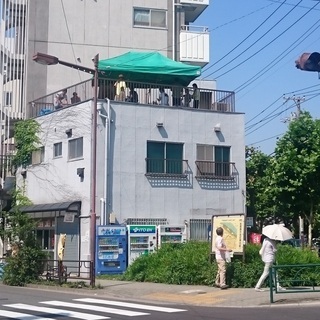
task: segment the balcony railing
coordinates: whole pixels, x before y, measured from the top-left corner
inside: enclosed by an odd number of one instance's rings
[[[195,161],[195,162],[197,169],[196,178],[201,179],[212,179],[233,180],[236,172],[235,167],[235,163],[231,162],[223,162],[205,161],[197,160],[199,161]]]
[[[185,26],[181,26],[180,35],[180,61],[184,62],[191,62],[198,65],[203,66],[209,63],[210,41],[209,36],[209,32],[207,27],[195,26],[183,25]]]
[[[125,81],[126,87],[120,96],[116,96],[115,91],[115,80],[99,79],[98,99],[103,99],[107,98],[121,103],[158,105],[164,107],[169,106],[183,108],[192,108],[193,104],[192,94],[194,89],[187,87],[153,84]],[[235,93],[230,91],[214,90],[199,88],[200,94],[199,109],[221,112],[235,112]],[[28,107],[27,118],[32,118],[44,115],[62,109],[55,106],[55,97],[58,91],[42,97],[29,103]],[[76,92],[81,101],[86,101],[93,98],[92,80],[88,80],[66,88],[68,98],[67,103],[62,106],[63,108],[80,103],[71,101],[74,92]],[[163,102],[160,98],[160,88],[164,88],[165,98]],[[135,93],[130,95],[130,91]]]
[[[146,158],[146,176],[156,176],[175,177],[179,177],[183,178],[187,176],[186,172],[188,171],[188,162],[187,160],[175,159],[165,159],[161,158],[157,159],[153,158]]]

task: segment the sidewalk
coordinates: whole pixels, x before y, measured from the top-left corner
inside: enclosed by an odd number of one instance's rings
[[[268,288],[263,292],[257,292],[252,288],[230,288],[226,290],[222,290],[218,288],[205,286],[173,285],[150,283],[130,282],[120,281],[104,280],[96,279],[96,285],[100,284],[103,288],[96,293],[99,295],[104,295],[113,296],[118,298],[137,299],[183,304],[198,305],[212,307],[247,307],[270,306],[274,306],[282,304],[289,304],[300,305],[308,303],[320,303],[320,292],[313,292],[289,293],[289,290],[284,293],[274,294],[274,303],[270,304],[270,292]]]
[[[106,280],[96,279],[96,285],[104,288],[94,290],[82,289],[75,289],[47,286],[35,286],[39,289],[69,291],[76,292],[83,295],[87,295],[104,298],[124,299],[134,301],[142,301],[148,303],[157,302],[184,305],[194,305],[210,307],[240,307],[242,308],[268,306],[273,307],[281,305],[293,305],[320,304],[320,292],[289,293],[289,292],[274,294],[274,303],[270,304],[270,292],[268,288],[263,292],[257,292],[252,288],[230,288],[226,290],[222,290],[218,288],[205,286],[181,285],[172,285],[153,283],[130,282],[126,281]]]

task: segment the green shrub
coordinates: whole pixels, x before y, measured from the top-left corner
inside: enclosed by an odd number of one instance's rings
[[[156,253],[148,255],[144,255],[135,260],[128,268],[122,278],[125,280],[173,284],[213,285],[215,280],[217,269],[216,263],[209,258],[210,248],[210,244],[206,242],[197,242],[191,241],[184,244],[167,244],[162,246]],[[261,246],[249,244],[245,248],[245,252],[244,256],[235,256],[227,267],[227,283],[233,287],[254,287],[263,271],[264,265],[259,254],[259,250]],[[278,245],[277,260],[278,264],[301,264],[320,263],[320,259],[315,254],[309,250],[301,250],[288,246]],[[305,281],[320,284],[320,273],[309,269],[304,271],[301,275]],[[279,270],[279,277],[282,282],[297,275],[297,270],[289,269]]]
[[[28,283],[30,283],[38,279],[44,270],[44,265],[43,261],[47,258],[45,253],[41,249],[36,247],[32,247],[22,246],[19,250],[16,256],[12,256],[7,259],[4,269],[3,283],[7,285],[16,286],[23,286]]]

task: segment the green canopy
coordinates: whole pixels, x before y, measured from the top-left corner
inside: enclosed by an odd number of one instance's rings
[[[201,67],[190,65],[172,60],[157,52],[137,52],[131,51],[116,57],[104,60],[100,60],[98,65],[99,75],[109,79],[117,80],[121,73],[126,81],[137,82],[170,85],[179,85],[186,86],[193,80],[201,75]]]

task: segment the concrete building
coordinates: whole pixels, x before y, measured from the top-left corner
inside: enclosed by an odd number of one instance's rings
[[[209,62],[209,33],[207,27],[199,27],[194,24],[197,18],[209,4],[209,0],[153,0],[151,5],[147,0],[105,1],[79,0],[3,0],[1,10],[1,42],[0,77],[4,84],[1,91],[2,133],[2,155],[8,156],[12,134],[12,125],[16,119],[35,117],[40,124],[42,147],[33,156],[31,165],[17,171],[17,186],[25,186],[26,194],[35,205],[23,210],[38,220],[37,236],[44,249],[51,253],[52,257],[57,258],[56,244],[60,233],[67,233],[66,259],[91,260],[90,236],[90,214],[92,157],[92,94],[91,76],[78,70],[59,65],[46,67],[39,65],[32,60],[33,55],[38,52],[50,54],[79,67],[93,65],[91,60],[98,52],[103,59],[119,55],[133,49],[137,51],[158,51],[170,58],[202,66]],[[185,106],[178,107],[99,100],[97,138],[97,183],[96,202],[97,224],[109,222],[133,224],[172,224],[187,225],[190,239],[207,239],[209,222],[213,214],[243,213],[245,201],[244,115],[235,111],[234,93],[215,90],[215,82],[200,81],[201,95],[203,102],[198,110]],[[68,87],[68,92],[79,91],[82,102],[52,113],[55,92]]]
[[[244,116],[240,113],[195,109],[188,107],[178,107],[127,103],[98,101],[97,170],[97,224],[113,223],[187,225],[190,238],[205,240],[212,215],[238,213],[244,213],[245,168],[244,155]],[[52,237],[62,231],[67,233],[67,243],[76,245],[66,251],[67,259],[79,259],[86,260],[90,258],[90,226],[91,141],[91,100],[82,103],[36,118],[41,125],[41,139],[43,147],[33,159],[33,163],[17,175],[18,185],[24,186],[27,195],[36,205],[23,209],[41,222],[39,230],[51,229],[52,233],[45,234]],[[70,204],[75,205],[81,204],[74,213],[73,223],[64,222],[66,213]]]

